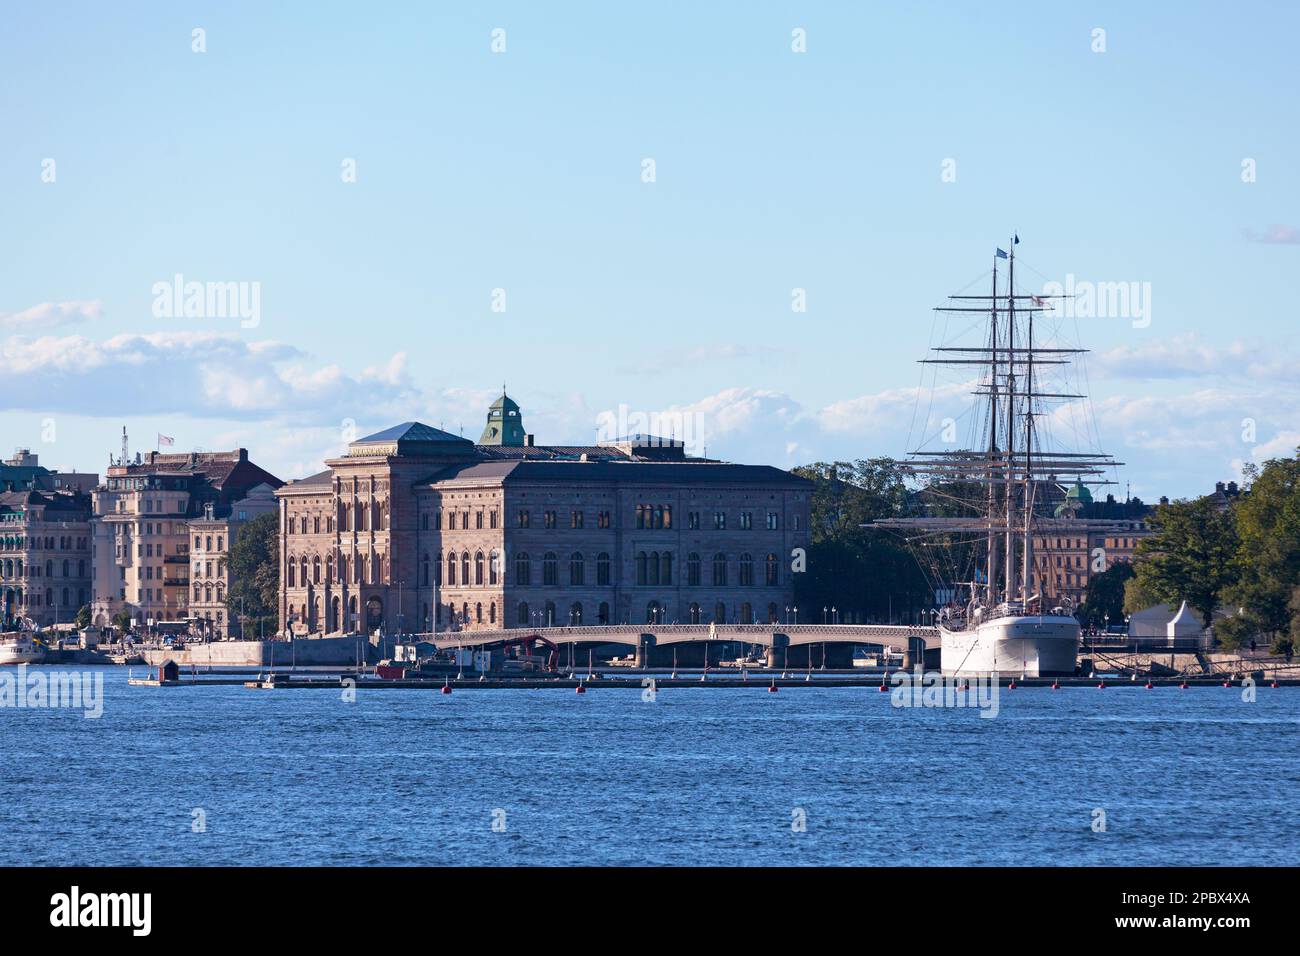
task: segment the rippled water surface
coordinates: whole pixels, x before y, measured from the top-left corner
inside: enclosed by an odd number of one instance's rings
[[[1003,690],[995,720],[971,710],[897,709],[876,689],[669,689],[647,703],[639,690],[546,691],[360,691],[354,704],[334,690],[255,691],[237,687],[130,688],[122,668],[103,668],[104,714],[85,720],[79,710],[0,709],[0,864],[1074,864],[1295,864],[1300,856],[1293,804],[1300,777],[1300,689],[1260,689],[1255,703],[1243,703],[1240,688]],[[1106,833],[1091,829],[1097,808],[1105,811]],[[807,832],[791,829],[802,810]],[[198,809],[207,829],[192,832]]]

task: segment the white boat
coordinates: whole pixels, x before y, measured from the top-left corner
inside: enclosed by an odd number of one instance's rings
[[[1041,423],[1051,423],[1051,402],[1087,402],[1066,370],[1084,349],[1064,346],[1050,320],[1047,336],[1034,324],[1053,312],[1056,296],[1020,294],[1015,285],[1016,236],[1005,251],[998,249],[993,264],[990,295],[955,295],[935,312],[955,316],[960,331],[978,330],[979,343],[961,347],[941,340],[925,364],[959,369],[957,379],[943,385],[966,385],[977,398],[971,416],[974,447],[955,448],[955,427],[944,427],[942,436],[926,429],[937,450],[914,450],[902,468],[926,481],[934,514],[878,520],[875,525],[916,532],[909,539],[931,580],[951,597],[936,613],[942,672],[952,675],[1054,676],[1075,673],[1081,628],[1066,601],[1050,597],[1053,567],[1035,560],[1035,539],[1109,530],[1115,522],[1078,515],[1086,499],[1083,486],[1113,484],[1108,475],[1119,463],[1099,451],[1066,449]],[[938,554],[966,563],[945,576]],[[998,260],[1007,262],[1004,286],[999,287]]]
[[[973,627],[940,625],[941,669],[944,674],[966,676],[985,674],[1034,677],[1071,675],[1075,671],[1081,626],[1076,618],[1060,613],[1035,614],[1027,615],[1022,612],[980,621]]]
[[[0,665],[12,665],[38,663],[44,659],[45,655],[44,649],[33,641],[29,635],[22,633],[0,635]]]

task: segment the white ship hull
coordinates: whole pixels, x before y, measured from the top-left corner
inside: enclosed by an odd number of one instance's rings
[[[0,666],[38,663],[44,659],[44,650],[28,642],[5,642],[0,644]]]
[[[1081,627],[1075,618],[1061,615],[1002,616],[979,624],[971,629],[953,630],[940,626],[942,672],[946,675],[969,675],[992,674],[1035,677],[1073,675],[1076,668]]]

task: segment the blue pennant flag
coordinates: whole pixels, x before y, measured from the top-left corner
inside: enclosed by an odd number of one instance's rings
[[[1008,254],[999,247],[996,251],[997,258],[1006,259],[1008,258]]]
[[[1014,244],[1019,244],[1020,241],[1018,237],[1018,233],[1013,235],[1013,240]]]

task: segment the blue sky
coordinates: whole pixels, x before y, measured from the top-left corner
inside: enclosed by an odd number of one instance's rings
[[[0,445],[30,445],[47,464],[101,470],[125,423],[142,450],[164,432],[182,449],[242,446],[284,478],[309,473],[347,437],[413,417],[477,436],[487,404],[505,381],[539,442],[591,441],[601,412],[678,410],[696,422],[711,455],[787,466],[818,459],[903,454],[916,404],[917,364],[933,334],[931,307],[979,277],[1013,228],[1021,235],[1022,289],[1050,279],[1150,283],[1150,325],[1137,329],[1126,317],[1079,320],[1101,444],[1128,463],[1119,478],[1145,497],[1193,494],[1300,443],[1300,396],[1293,384],[1298,341],[1286,307],[1300,245],[1300,161],[1294,47],[1300,16],[1290,4],[1079,5],[914,3],[608,4],[104,4],[13,5],[0,14],[0,210]],[[180,273],[188,280],[258,283],[261,321],[154,316],[153,285]],[[792,289],[806,289],[807,312],[791,312]],[[806,30],[807,53],[791,51],[793,29]],[[193,29],[205,30],[206,53],[192,52]],[[506,312],[492,311],[493,289],[505,289]],[[344,160],[356,160],[356,182],[343,182]],[[505,30],[505,53],[490,49],[496,28]],[[655,182],[642,180],[644,159],[655,160]]]

